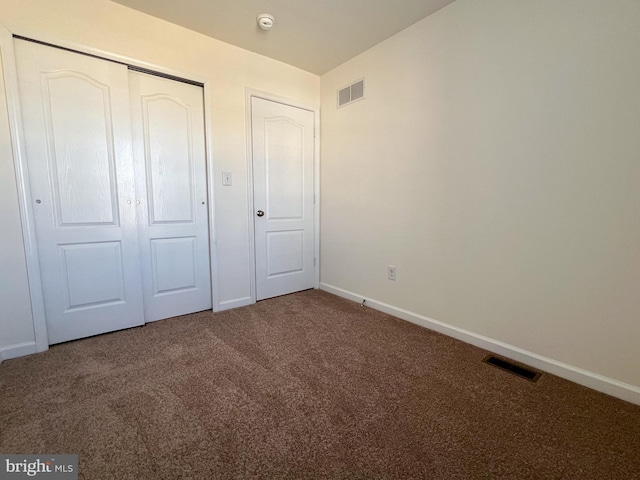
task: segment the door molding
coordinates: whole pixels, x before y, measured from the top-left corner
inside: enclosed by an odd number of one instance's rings
[[[282,96],[247,87],[245,87],[245,108],[247,163],[247,183],[249,247],[250,297],[250,303],[256,303],[257,299],[256,284],[255,230],[254,219],[254,197],[253,154],[252,133],[252,98],[258,98],[309,111],[314,114],[314,166],[313,170],[314,176],[313,182],[314,186],[314,258],[316,259],[314,267],[314,288],[318,289],[320,285],[320,260],[319,256],[320,250],[319,242],[320,214],[320,163],[319,132],[319,110],[313,107]]]
[[[18,194],[18,198],[31,304],[36,351],[41,352],[47,350],[49,346],[34,219],[25,153],[24,132],[20,103],[16,60],[13,35],[69,50],[124,64],[153,73],[185,79],[202,84],[204,100],[205,146],[207,177],[210,265],[213,311],[220,311],[218,258],[215,213],[214,162],[212,132],[212,82],[210,78],[157,65],[141,60],[79,44],[45,36],[32,32],[12,32],[0,23],[0,54],[4,79],[11,141]]]
[[[4,78],[8,115],[9,126],[13,155],[23,240],[24,245],[30,298],[36,350],[38,352],[46,351],[49,347],[43,294],[32,204],[30,200],[31,194],[26,167],[24,136],[21,110],[19,96],[19,90],[13,36],[7,28],[0,24],[0,53]]]

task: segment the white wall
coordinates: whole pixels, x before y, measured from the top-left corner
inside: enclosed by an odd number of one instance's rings
[[[250,295],[250,276],[248,231],[247,175],[245,109],[245,87],[261,90],[312,106],[319,105],[319,77],[265,57],[240,49],[105,0],[0,0],[0,20],[12,33],[51,41],[70,42],[198,76],[210,79],[212,86],[212,136],[216,184],[215,213],[218,238],[220,302],[227,307],[246,300]],[[0,350],[21,343],[34,341],[20,226],[13,160],[11,156],[5,97],[0,96],[0,282]],[[222,170],[233,172],[233,187],[221,187]]]
[[[459,0],[321,77],[322,138],[321,282],[512,346],[552,360],[640,388],[640,3],[636,0]],[[366,77],[366,100],[336,110],[336,89]],[[397,266],[397,282],[387,281],[387,265]]]

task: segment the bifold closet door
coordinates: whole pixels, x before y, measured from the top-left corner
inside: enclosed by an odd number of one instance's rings
[[[28,169],[49,338],[51,344],[144,324],[141,268],[136,217],[136,200],[131,138],[128,75],[127,66],[21,40],[15,40]]]
[[[208,218],[204,126],[203,89],[197,86],[151,75],[132,71],[129,75],[137,190],[139,199],[138,218],[146,322],[209,309],[212,305],[209,254]]]
[[[32,199],[49,342],[53,344],[140,325],[149,321],[210,309],[211,303],[203,105],[202,87],[130,71],[125,65],[23,40],[16,40],[15,44],[25,138],[27,167]]]

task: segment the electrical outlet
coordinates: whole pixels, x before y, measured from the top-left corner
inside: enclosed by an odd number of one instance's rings
[[[388,279],[394,281],[396,280],[396,267],[394,266],[388,266]]]

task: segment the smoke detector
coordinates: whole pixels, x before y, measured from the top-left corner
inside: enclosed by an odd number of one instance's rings
[[[266,30],[270,30],[273,26],[275,22],[275,20],[273,16],[269,14],[264,13],[257,16],[257,23],[260,28],[266,31]]]

